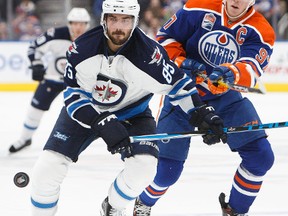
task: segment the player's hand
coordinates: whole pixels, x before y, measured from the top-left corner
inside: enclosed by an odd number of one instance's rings
[[[226,92],[229,88],[229,84],[235,84],[239,81],[240,75],[240,73],[238,69],[234,65],[229,63],[224,63],[226,64],[223,64],[214,68],[212,72],[209,76],[208,83],[209,90],[214,94],[221,94]]]
[[[205,65],[202,64],[192,59],[186,58],[183,61],[183,57],[181,62],[181,60],[178,61],[178,63],[176,58],[175,63],[189,76],[190,76],[193,81],[195,81],[196,84],[199,84],[202,83],[205,79],[199,75],[204,74],[206,74],[206,69]]]
[[[131,148],[129,136],[128,132],[124,126],[120,123],[115,115],[108,112],[104,112],[96,118],[93,122],[91,126],[102,138],[105,142],[106,142],[108,151],[112,153],[113,154],[117,153],[121,153],[122,151],[126,151],[127,154],[131,153]]]
[[[30,67],[30,68],[32,71],[32,79],[36,81],[42,81],[44,78],[45,72],[46,70],[43,64],[39,61],[34,61]]]
[[[191,113],[191,116],[190,123],[194,126],[198,127],[198,130],[208,134],[203,135],[203,142],[209,145],[215,144],[220,142],[221,141],[224,143],[228,142],[227,141],[227,136],[225,132],[224,134],[223,127],[223,121],[220,117],[215,114],[214,113],[214,108],[211,106],[203,105]]]

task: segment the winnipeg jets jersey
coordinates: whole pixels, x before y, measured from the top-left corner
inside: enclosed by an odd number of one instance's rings
[[[66,52],[71,44],[71,39],[69,29],[66,25],[66,27],[52,28],[46,31],[43,35],[39,36],[36,40],[32,42],[28,50],[28,56],[31,62],[35,60],[41,60],[47,69],[46,68],[45,79],[59,82],[63,82],[63,77],[65,69],[66,63]]]
[[[253,86],[256,84],[257,78],[261,76],[266,68],[270,58],[275,39],[275,35],[272,28],[262,15],[251,8],[248,11],[243,17],[235,22],[231,22],[226,14],[222,0],[188,0],[182,9],[181,9],[166,22],[157,34],[157,41],[166,48],[171,59],[175,60],[179,56],[193,59],[201,63],[206,65],[206,69],[208,76],[215,66],[225,63],[243,63],[243,68],[240,69],[244,86]],[[210,93],[205,82],[197,86],[200,95],[202,95],[204,100],[216,97]]]
[[[197,91],[191,79],[185,73],[181,72],[178,68],[169,58],[165,50],[155,41],[148,37],[138,28],[135,29],[130,39],[116,53],[112,54],[108,51],[107,41],[101,25],[87,32],[78,38],[70,47],[67,53],[67,59],[68,61],[64,78],[65,87],[64,94],[64,100],[68,114],[83,126],[89,128],[91,121],[101,113],[107,111],[114,113],[121,121],[136,115],[147,109],[149,101],[154,93],[169,95],[172,103],[180,105],[184,111],[188,112],[193,109],[196,103],[200,102]]]

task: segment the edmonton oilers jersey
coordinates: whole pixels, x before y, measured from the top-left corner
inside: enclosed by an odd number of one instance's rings
[[[224,63],[232,63],[241,62],[247,65],[244,69],[249,71],[244,74],[249,74],[249,83],[245,83],[245,85],[252,87],[256,84],[258,78],[263,74],[271,56],[275,39],[274,31],[264,17],[252,8],[240,19],[234,22],[230,22],[226,14],[222,0],[200,0],[188,0],[182,9],[181,9],[167,21],[159,31],[157,35],[157,39],[160,44],[164,46],[168,53],[170,58],[173,60],[180,56],[193,59],[203,64],[205,63],[207,75],[211,73],[214,67]],[[204,81],[203,83],[197,86],[199,94],[203,96],[203,100],[211,99],[217,96],[209,92],[207,85]]]
[[[146,110],[153,93],[169,95],[172,103],[181,107],[184,111],[188,112],[195,107],[195,100],[192,100],[197,93],[196,88],[192,81],[185,73],[181,72],[178,68],[169,58],[164,48],[155,41],[148,37],[137,27],[130,38],[115,54],[108,50],[107,39],[104,34],[103,27],[99,26],[85,33],[72,43],[67,53],[67,65],[64,80],[65,89],[64,92],[64,100],[67,111],[71,118],[83,126],[89,128],[89,123],[102,112],[108,111],[115,114],[121,120],[132,117]]]
[[[66,25],[65,27],[55,28],[51,28],[47,30],[44,34],[36,38],[31,44],[28,50],[28,56],[31,62],[37,59],[42,61],[46,68],[45,79],[54,81],[59,82],[63,82],[63,76],[65,71],[66,61],[66,52],[71,44],[72,43],[70,35],[69,29]]]

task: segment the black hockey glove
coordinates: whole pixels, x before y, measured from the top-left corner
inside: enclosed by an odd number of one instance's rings
[[[223,132],[223,121],[220,117],[215,114],[214,113],[214,108],[211,106],[203,105],[191,113],[190,123],[194,126],[198,127],[198,130],[208,134],[203,135],[203,142],[209,145],[213,144],[218,143],[222,140],[223,144],[227,142],[227,134]]]
[[[43,64],[39,61],[32,62],[32,65],[30,67],[30,68],[32,71],[32,79],[36,81],[42,81],[44,78],[45,73],[46,69],[45,69]]]
[[[120,123],[115,115],[108,112],[104,112],[95,119],[92,123],[91,128],[97,132],[102,138],[105,142],[106,142],[108,151],[112,153],[112,154],[119,153],[126,151],[129,153],[127,154],[131,153],[131,148],[129,136],[128,132],[124,126]]]

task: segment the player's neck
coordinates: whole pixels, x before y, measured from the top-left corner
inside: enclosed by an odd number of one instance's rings
[[[115,44],[110,40],[107,41],[108,46],[111,51],[116,53],[122,46],[123,45],[117,45]]]

